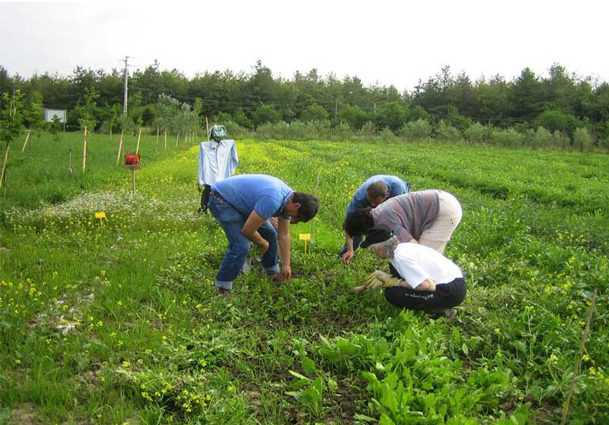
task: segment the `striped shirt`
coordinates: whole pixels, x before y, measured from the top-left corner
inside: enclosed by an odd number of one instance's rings
[[[417,242],[425,229],[435,220],[439,213],[439,190],[426,190],[407,193],[389,199],[370,211],[375,225],[384,225],[391,229],[400,242],[407,242],[414,238]]]

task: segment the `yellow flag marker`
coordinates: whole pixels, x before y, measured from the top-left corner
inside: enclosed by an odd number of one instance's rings
[[[299,234],[299,239],[304,241],[304,251],[306,254],[307,250],[307,241],[310,241],[311,237],[311,234],[309,233],[301,233],[303,234]]]
[[[100,224],[103,225],[103,221],[107,219],[105,212],[95,212],[95,218],[99,219],[100,220]]]

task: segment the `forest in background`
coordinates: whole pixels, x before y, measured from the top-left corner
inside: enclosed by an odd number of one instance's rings
[[[113,132],[141,127],[161,129],[173,134],[190,134],[205,127],[205,119],[226,124],[231,132],[255,131],[269,137],[316,138],[329,132],[349,138],[354,136],[417,139],[436,138],[446,140],[464,139],[470,142],[488,142],[498,145],[588,149],[609,147],[609,84],[588,76],[576,76],[557,63],[550,67],[547,76],[537,75],[527,67],[511,82],[499,75],[474,81],[464,73],[454,75],[449,67],[442,68],[438,74],[420,82],[412,91],[401,92],[393,86],[365,86],[357,76],[340,79],[331,74],[322,78],[314,68],[307,73],[296,72],[291,79],[277,77],[259,61],[250,73],[227,71],[204,72],[188,79],[180,70],[162,70],[157,62],[128,76],[128,115],[123,115],[124,74],[122,70],[105,71],[77,67],[70,76],[45,73],[26,78],[10,74],[0,65],[0,108],[7,111],[19,104],[18,118],[11,125],[3,125],[3,140],[10,140],[6,134],[17,130],[50,127],[41,121],[43,108],[68,110],[66,130],[75,130],[86,126],[94,131]]]

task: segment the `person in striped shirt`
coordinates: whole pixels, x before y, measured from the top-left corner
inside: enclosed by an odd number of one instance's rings
[[[440,253],[444,252],[445,247],[462,218],[462,210],[459,201],[449,192],[434,190],[415,191],[391,198],[374,208],[367,208],[359,209],[349,214],[344,223],[344,231],[349,235],[354,235],[366,233],[376,225],[384,225],[393,232],[399,242],[405,242],[418,243],[429,247]]]
[[[376,175],[367,179],[356,191],[346,211],[345,217],[358,209],[369,207],[373,208],[390,198],[401,195],[408,192],[410,188],[409,183],[396,176],[388,175]],[[339,257],[342,259],[343,263],[347,264],[351,262],[364,236],[359,234],[357,235],[346,235],[345,239],[345,243],[342,249],[339,253]]]

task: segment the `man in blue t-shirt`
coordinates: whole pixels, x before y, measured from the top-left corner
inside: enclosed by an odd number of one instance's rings
[[[346,211],[345,218],[351,213],[357,210],[369,207],[374,208],[386,200],[393,197],[404,194],[409,192],[409,183],[396,176],[390,175],[375,175],[366,180],[356,191],[353,198]],[[350,263],[362,240],[363,235],[359,234],[351,236],[345,233],[345,243],[342,250],[340,251],[339,256],[345,264]]]
[[[285,281],[291,278],[290,256],[291,252],[291,239],[289,229],[290,224],[310,221],[318,212],[318,201],[316,197],[307,193],[295,192],[281,180],[268,175],[246,174],[230,177],[214,184],[211,189],[209,209],[222,227],[229,242],[229,246],[215,279],[215,285],[222,295],[229,295],[234,280],[240,272],[248,254],[250,243],[254,243],[262,257],[262,264],[266,273]],[[274,217],[278,219],[277,231],[268,220]],[[277,257],[278,245],[280,249],[281,270],[278,264]]]

